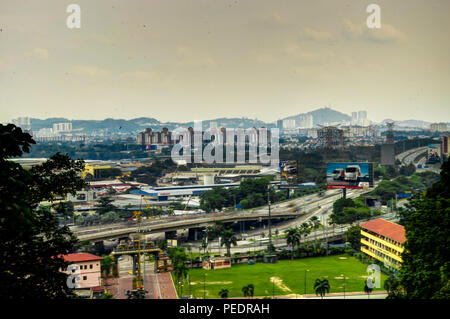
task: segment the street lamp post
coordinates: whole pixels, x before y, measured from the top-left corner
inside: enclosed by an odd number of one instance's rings
[[[274,281],[275,281],[273,278],[272,283],[273,284],[272,287],[273,285],[272,290],[272,299],[274,299]]]
[[[188,279],[187,277],[188,281],[189,293],[189,296],[191,296],[191,287],[190,278],[189,274],[187,275]]]
[[[271,212],[270,203],[270,183],[268,186],[268,190],[267,194],[268,198],[268,214],[269,218],[268,222],[269,232],[269,246],[268,253],[271,254],[272,252],[272,243],[271,226]]]
[[[343,277],[344,281],[343,287],[344,291],[344,300],[345,298],[345,292],[346,294],[345,287],[345,277],[342,273],[341,276]]]
[[[306,290],[307,284],[306,277],[308,271],[309,273],[309,270],[307,269],[305,269],[305,273],[304,284],[304,295],[306,295]]]
[[[206,290],[205,286],[206,282],[206,273],[203,274],[204,276],[203,275],[204,279],[204,297],[203,295],[204,298],[202,299],[206,299]]]

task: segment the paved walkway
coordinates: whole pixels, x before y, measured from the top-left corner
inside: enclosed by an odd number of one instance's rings
[[[176,292],[171,276],[170,272],[165,272],[163,273],[159,273],[158,276],[158,280],[162,297],[161,299],[176,299],[178,298]]]
[[[146,295],[146,299],[177,299],[177,296],[170,272],[159,273],[155,273],[153,263],[145,262],[145,272],[143,269],[144,287],[148,292]],[[133,276],[129,272],[132,268],[132,263],[125,259],[121,264],[119,278],[108,279],[108,285],[107,289],[113,293],[115,299],[128,299],[128,297],[125,293],[126,290],[132,290]]]

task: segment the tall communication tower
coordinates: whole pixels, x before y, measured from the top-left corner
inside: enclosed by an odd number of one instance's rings
[[[386,136],[386,144],[394,144],[394,134],[393,130],[394,126],[394,122],[388,122],[386,123],[388,130],[388,132]]]

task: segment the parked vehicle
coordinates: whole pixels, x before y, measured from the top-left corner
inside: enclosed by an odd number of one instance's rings
[[[345,180],[350,181],[358,181],[361,176],[361,170],[359,166],[357,165],[349,165],[345,170]]]
[[[337,168],[339,169],[335,169],[332,173],[332,176],[333,180],[343,180],[345,177],[345,169],[341,168]]]

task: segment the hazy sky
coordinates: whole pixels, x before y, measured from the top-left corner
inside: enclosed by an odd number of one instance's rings
[[[19,116],[88,119],[154,117],[162,121],[178,121],[203,120],[219,117],[250,117],[270,121],[327,106],[348,114],[353,111],[367,110],[369,119],[380,121],[386,118],[450,122],[450,0],[436,0],[313,0],[182,0],[102,1],[62,0],[46,1],[0,0],[0,123]],[[71,2],[81,6],[81,29],[68,29],[66,8]],[[368,29],[366,6],[376,2],[381,8],[381,29]]]

